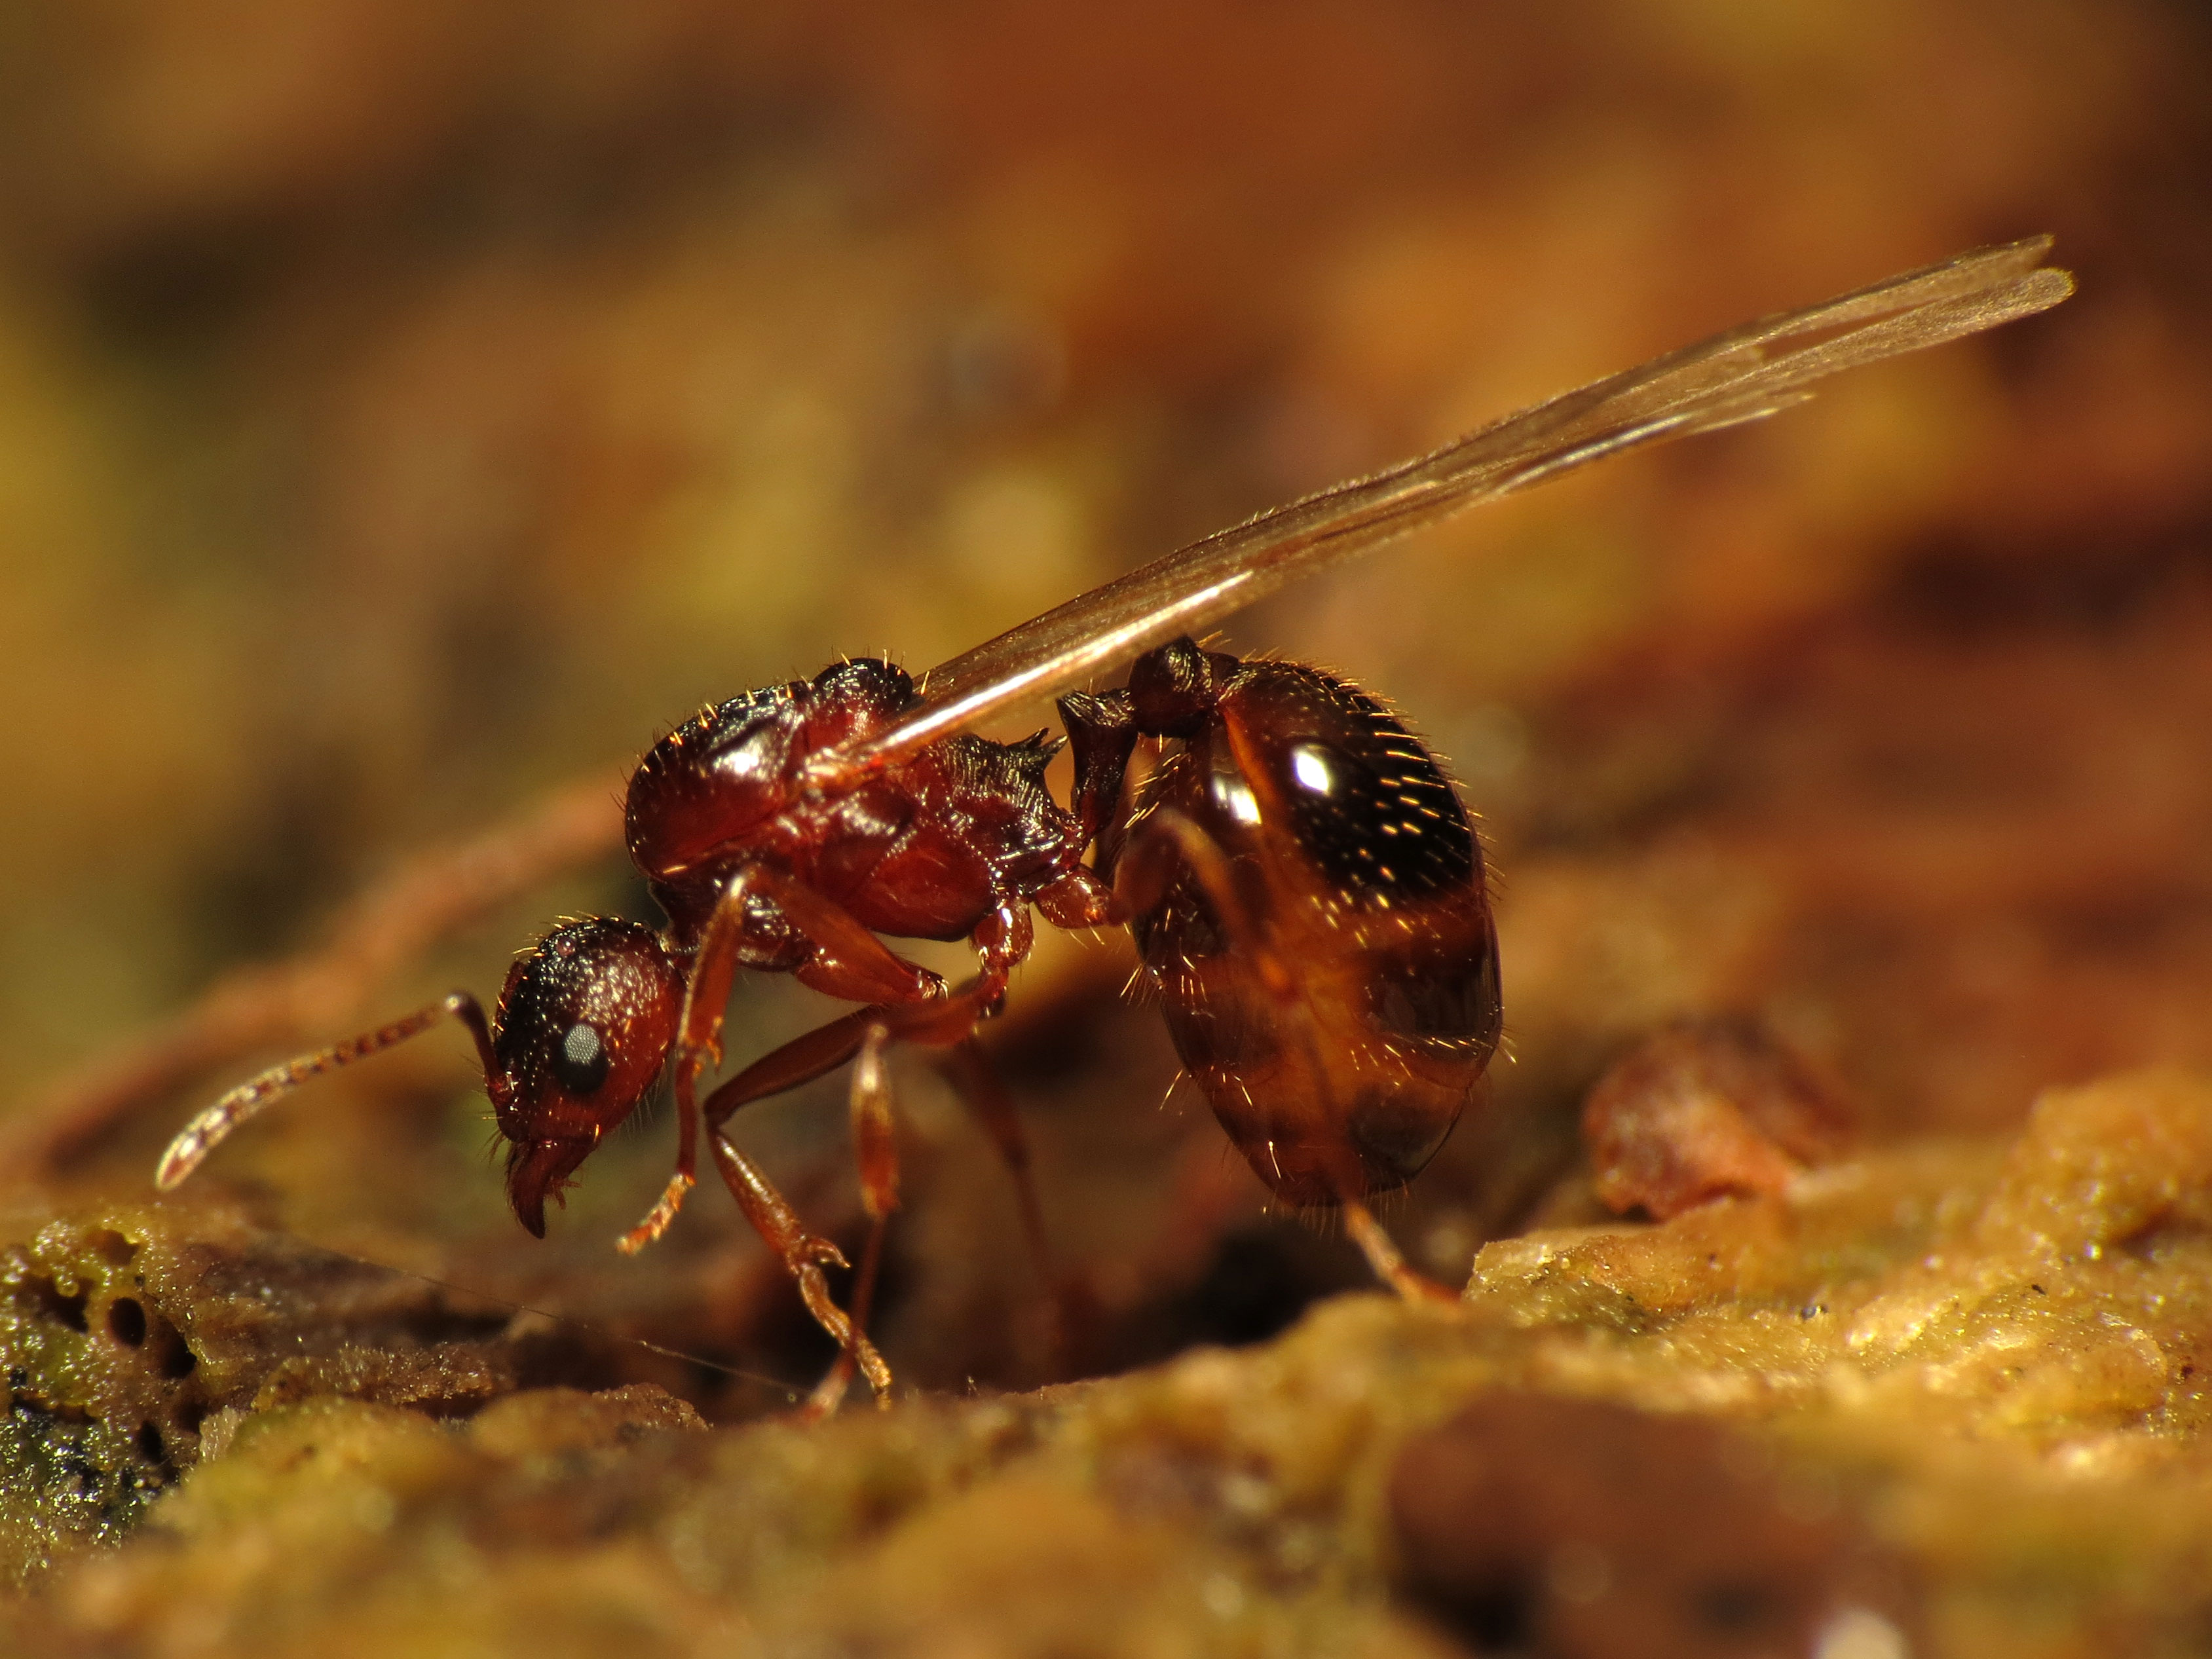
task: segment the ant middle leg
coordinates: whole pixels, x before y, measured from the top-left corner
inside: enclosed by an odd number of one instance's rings
[[[740,1106],[795,1088],[828,1073],[860,1054],[872,1030],[882,1027],[884,1042],[901,1042],[939,1048],[958,1045],[1002,1005],[1011,970],[1026,957],[1034,939],[1033,926],[1025,909],[1008,904],[986,916],[970,936],[981,957],[979,975],[948,994],[935,975],[927,975],[933,994],[885,1000],[831,1020],[772,1051],[717,1088],[704,1108],[707,1125],[716,1128]],[[796,976],[816,988],[830,988],[802,968]],[[877,940],[878,948],[893,962],[901,962]]]
[[[973,936],[982,958],[982,972],[957,991],[933,1000],[874,1006],[842,1016],[772,1051],[717,1088],[704,1105],[703,1122],[719,1141],[721,1125],[741,1106],[797,1087],[854,1061],[849,1097],[855,1152],[870,1231],[851,1296],[853,1329],[864,1331],[879,1269],[888,1219],[898,1203],[899,1173],[895,1130],[895,1099],[885,1055],[893,1041],[957,1048],[970,1042],[974,1027],[1000,1007],[1012,967],[1028,953],[1034,931],[1025,911],[1006,905],[980,923]],[[841,1340],[841,1358],[811,1396],[805,1411],[810,1417],[828,1414],[842,1401],[855,1368],[868,1375],[860,1351]],[[1024,1147],[1016,1177],[1027,1197],[1026,1211],[1034,1217],[1036,1200],[1026,1182]]]
[[[617,1242],[623,1253],[635,1254],[662,1236],[696,1182],[696,1142],[700,1117],[695,1092],[702,1069],[721,1059],[720,1031],[738,960],[750,899],[763,896],[816,945],[816,957],[797,975],[804,983],[855,1000],[921,1003],[944,995],[941,977],[900,957],[840,907],[798,881],[760,866],[741,868],[726,887],[696,946],[671,1063],[679,1133],[677,1167],[650,1213]],[[718,1125],[737,1104],[758,1095],[739,1094],[710,1121]]]
[[[856,1333],[866,1332],[881,1265],[889,1219],[898,1203],[900,1179],[891,1091],[884,1054],[889,1039],[889,1029],[878,1021],[868,1025],[854,1063],[848,1100],[856,1163],[869,1229],[849,1295],[849,1319]],[[802,1417],[811,1421],[834,1413],[846,1395],[858,1362],[854,1350],[847,1347],[822,1379],[802,1409]]]
[[[848,1300],[851,1318],[858,1329],[867,1329],[890,1217],[897,1206],[899,1176],[892,1111],[893,1097],[885,1057],[890,1030],[878,1019],[869,1024],[854,1059],[849,1099],[855,1152],[870,1227]],[[1030,1256],[1052,1301],[1049,1345],[1054,1366],[1063,1362],[1068,1321],[1055,1278],[1026,1137],[1008,1092],[976,1038],[969,1034],[953,1043],[938,1069],[991,1139],[1015,1187],[1020,1223]],[[835,1411],[849,1388],[855,1367],[851,1355],[842,1353],[809,1399],[805,1414],[816,1418]]]
[[[900,958],[835,903],[776,872],[752,866],[733,876],[711,915],[694,955],[672,1061],[679,1127],[678,1168],[652,1213],[620,1242],[626,1252],[641,1249],[664,1231],[696,1180],[696,1138],[703,1124],[718,1168],[748,1219],[790,1272],[810,1312],[841,1348],[841,1367],[858,1368],[882,1403],[887,1403],[890,1373],[864,1334],[862,1318],[849,1317],[831,1298],[822,1268],[848,1265],[834,1243],[808,1232],[764,1173],[720,1132],[738,1105],[805,1080],[860,1052],[876,1056],[856,1074],[854,1109],[866,1200],[876,1234],[864,1259],[862,1297],[871,1296],[882,1226],[896,1201],[897,1172],[880,1051],[896,1016],[915,1011],[934,1018],[946,1006],[940,977]],[[849,1017],[780,1050],[716,1090],[702,1108],[696,1097],[697,1078],[707,1065],[720,1059],[723,1015],[737,968],[750,898],[763,895],[816,944],[821,978],[834,987],[862,987],[878,996],[906,1000],[857,1021]]]

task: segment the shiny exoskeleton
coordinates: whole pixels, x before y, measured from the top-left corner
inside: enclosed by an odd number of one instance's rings
[[[974,942],[983,971],[954,1010],[886,1025],[889,1035],[948,1031],[994,1006],[1031,939],[1029,906],[1070,926],[1103,920],[1107,895],[1082,860],[1073,821],[1045,789],[1043,772],[1057,746],[1039,737],[1011,744],[963,735],[939,740],[842,792],[811,789],[805,778],[811,759],[883,728],[916,701],[911,678],[887,662],[858,659],[831,666],[813,679],[763,689],[701,712],[649,750],[630,780],[624,809],[628,848],[669,920],[661,933],[601,919],[563,925],[514,968],[494,1022],[509,1097],[499,1116],[509,1145],[508,1195],[525,1226],[542,1235],[544,1204],[678,1054],[680,1092],[716,1045],[721,1001],[702,994],[702,974],[725,995],[735,969],[787,973],[830,996],[866,1004],[931,1005],[946,995],[940,976],[891,955],[876,935]],[[857,1051],[866,1030],[830,1028],[845,1043],[782,1052],[708,1102],[710,1129],[743,1103],[818,1075]],[[641,1069],[568,1063],[569,1052],[652,1055]],[[603,965],[568,978],[543,965],[562,952]],[[692,1112],[684,1100],[680,1182],[692,1175]],[[525,1008],[517,994],[542,981],[570,986],[564,999],[532,995]]]
[[[1256,1173],[1281,1198],[1301,1206],[1342,1205],[1401,1188],[1429,1162],[1466,1107],[1500,1036],[1499,963],[1479,840],[1451,783],[1424,746],[1372,696],[1311,666],[1205,653],[1185,639],[1139,659],[1124,691],[1061,702],[1083,770],[1078,801],[1111,795],[1137,735],[1176,740],[1109,842],[1120,853],[1117,891],[1182,1060]]]
[[[1001,1003],[1010,972],[1031,948],[1033,908],[1062,927],[1130,923],[1185,1064],[1261,1179],[1290,1203],[1345,1206],[1379,1271],[1411,1293],[1425,1293],[1364,1206],[1419,1172],[1462,1112],[1498,1036],[1498,961],[1478,842],[1451,786],[1419,742],[1367,695],[1311,668],[1207,653],[1184,638],[1139,658],[1126,690],[1060,701],[1079,769],[1074,811],[1054,802],[1042,776],[1059,745],[1039,736],[1009,744],[962,733],[933,741],[837,788],[812,781],[811,763],[887,727],[917,702],[910,678],[881,660],[857,659],[706,709],[653,745],[631,776],[625,806],[628,848],[668,920],[661,930],[607,916],[563,921],[514,964],[489,1018],[465,993],[334,1050],[267,1073],[219,1103],[172,1150],[162,1179],[180,1179],[223,1133],[282,1090],[455,1015],[475,1033],[507,1158],[507,1194],[523,1226],[542,1237],[546,1204],[665,1073],[672,1073],[680,1127],[677,1172],[652,1215],[623,1241],[634,1250],[659,1236],[695,1181],[698,1131],[748,1218],[784,1258],[814,1314],[881,1392],[889,1375],[860,1328],[831,1299],[820,1268],[843,1257],[805,1229],[763,1174],[720,1132],[737,1108],[855,1060],[854,1121],[874,1257],[897,1189],[883,1050],[891,1042],[959,1044]],[[860,1008],[754,1063],[699,1103],[696,1079],[719,1054],[723,1009],[738,969],[782,973]],[[959,990],[888,950],[879,935],[971,942],[980,972]],[[1128,762],[1146,738],[1171,747],[1132,803],[1122,799]],[[1083,861],[1094,842],[1113,849],[1102,867]]]
[[[239,1124],[295,1085],[454,1017],[472,1032],[507,1156],[507,1193],[523,1225],[542,1234],[544,1203],[665,1073],[680,1125],[676,1171],[653,1212],[622,1242],[635,1249],[659,1236],[693,1184],[702,1127],[718,1171],[845,1356],[814,1404],[831,1406],[856,1365],[884,1401],[890,1375],[860,1328],[830,1297],[822,1269],[844,1258],[805,1229],[763,1174],[720,1131],[736,1108],[852,1062],[854,1137],[871,1233],[852,1297],[862,1313],[897,1181],[884,1051],[895,1041],[971,1048],[1032,942],[1031,909],[1065,928],[1129,921],[1184,1063],[1261,1178],[1291,1203],[1339,1206],[1376,1270],[1409,1296],[1437,1291],[1402,1262],[1366,1203],[1419,1172],[1465,1109],[1499,1036],[1498,964],[1478,837],[1437,762],[1379,702],[1318,670],[1205,653],[1187,636],[1304,574],[1492,498],[1644,445],[1756,419],[1802,399],[1820,377],[2043,310],[2071,292],[2040,238],[1966,254],[1798,311],[1759,319],[1482,428],[1437,450],[1209,536],[1019,625],[914,681],[889,663],[858,659],[707,709],[654,745],[629,781],[628,848],[668,920],[660,930],[608,917],[561,923],[515,963],[490,1017],[465,993],[247,1081],[199,1115],[168,1149],[156,1178],[172,1187]],[[696,1080],[719,1058],[722,1012],[738,969],[781,973],[861,1007],[764,1056],[698,1101]],[[1078,772],[1072,807],[1057,805],[1042,780],[1056,744],[988,742],[965,728],[1032,699],[1065,692],[1129,661],[1125,689],[1060,698]],[[970,941],[979,971],[957,989],[889,950],[880,936]],[[1020,1174],[1019,1135],[994,1090],[975,1103]],[[1129,763],[1142,741],[1161,745],[1158,765],[1127,799]]]
[[[787,973],[834,997],[876,1006],[759,1062],[705,1103],[710,1132],[741,1103],[804,1081],[854,1055],[870,1031],[923,1042],[958,1041],[994,1007],[1030,942],[1029,906],[1064,927],[1128,922],[1185,1065],[1262,1180],[1289,1203],[1352,1204],[1401,1187],[1426,1164],[1464,1109],[1498,1037],[1498,954],[1478,840],[1452,786],[1419,742],[1368,695],[1310,667],[1205,653],[1186,638],[1139,658],[1126,690],[1060,702],[1079,757],[1077,811],[1059,808],[1042,780],[1056,744],[944,738],[843,793],[808,791],[805,762],[902,714],[915,695],[906,675],[883,662],[858,660],[704,711],[649,750],[628,790],[629,848],[670,921],[664,933],[604,918],[564,924],[515,966],[492,1024],[510,1198],[526,1226],[542,1233],[544,1203],[641,1096],[681,1037],[687,981],[749,969]],[[932,974],[886,951],[874,935],[973,941],[983,972],[955,999]],[[1140,738],[1173,744],[1133,804],[1121,803],[1123,774]],[[1080,860],[1102,838],[1115,854],[1097,869]]]

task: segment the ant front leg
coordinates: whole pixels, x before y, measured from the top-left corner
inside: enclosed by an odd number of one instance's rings
[[[698,1110],[695,1089],[702,1070],[721,1059],[720,1031],[736,970],[750,898],[763,896],[816,945],[816,956],[796,975],[811,987],[852,1000],[925,1000],[943,995],[942,978],[899,957],[842,908],[791,878],[758,866],[742,868],[727,884],[696,946],[672,1059],[679,1138],[677,1168],[652,1212],[617,1242],[624,1254],[635,1254],[663,1235],[696,1182]],[[736,1103],[710,1121],[718,1127]]]
[[[696,1182],[698,1112],[696,1099],[696,1078],[707,1065],[720,1059],[720,1032],[738,963],[748,897],[760,877],[756,868],[740,869],[725,889],[698,941],[685,985],[671,1063],[678,1127],[677,1166],[662,1194],[645,1218],[617,1242],[623,1254],[635,1254],[661,1237]]]

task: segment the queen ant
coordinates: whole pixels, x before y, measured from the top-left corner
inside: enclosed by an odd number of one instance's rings
[[[1983,250],[1739,328],[1524,410],[1418,459],[1257,516],[1065,603],[922,676],[867,658],[708,708],[653,744],[628,783],[627,848],[667,920],[662,928],[605,915],[561,922],[514,964],[490,1015],[465,991],[246,1081],[198,1115],[165,1152],[156,1181],[174,1188],[234,1128],[301,1083],[455,1018],[471,1034],[507,1154],[506,1193],[522,1226],[542,1237],[545,1206],[663,1074],[671,1076],[679,1130],[675,1171],[649,1214],[619,1241],[634,1252],[660,1236],[696,1182],[700,1145],[842,1354],[812,1407],[833,1407],[856,1367],[886,1404],[891,1376],[862,1327],[885,1223],[897,1200],[889,1046],[971,1047],[1033,944],[1032,910],[1062,929],[1127,924],[1182,1062],[1261,1180],[1289,1205],[1337,1208],[1378,1276],[1409,1298],[1449,1296],[1407,1265],[1369,1205],[1419,1174],[1471,1101],[1502,1030],[1498,947],[1480,838],[1449,779],[1425,746],[1368,693],[1316,668],[1205,651],[1192,636],[1291,581],[1492,498],[1650,442],[1753,421],[1804,399],[1822,376],[2047,309],[2072,291],[2068,274],[2040,267],[2048,237]],[[723,1131],[736,1109],[850,1064],[856,1157],[871,1229],[849,1314],[832,1299],[823,1269],[847,1265]],[[778,973],[859,1007],[781,1047],[699,1098],[738,969]],[[986,740],[965,728],[1031,700],[1054,695],[1076,766],[1072,804],[1060,807],[1043,781],[1057,742]],[[979,971],[958,988],[890,950],[882,936],[970,943]],[[1073,689],[1127,661],[1127,684],[1096,695]],[[1127,776],[1140,743],[1158,759],[1133,790]]]

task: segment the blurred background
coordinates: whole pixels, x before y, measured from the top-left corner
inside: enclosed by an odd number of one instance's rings
[[[1446,1273],[1541,1184],[1583,1090],[1620,1047],[1676,1013],[1753,1012],[1843,1083],[1875,1137],[2002,1127],[2045,1085],[2155,1059],[2212,1061],[2212,100],[2204,10],[2157,0],[1601,1],[1552,9],[1392,0],[1076,7],[231,0],[218,7],[94,3],[0,10],[0,1042],[11,1060],[0,1125],[27,1134],[229,971],[314,946],[356,896],[577,780],[613,799],[624,763],[700,703],[869,651],[921,668],[1174,544],[1707,331],[1981,244],[2051,230],[2081,296],[2000,336],[1857,375],[1772,424],[1626,460],[1474,516],[1234,621],[1229,644],[1310,657],[1385,691],[1455,763],[1498,864],[1510,1034],[1491,1100],[1391,1220],[1419,1258]],[[1052,940],[1021,981],[998,1046],[1033,1135],[1058,1275],[1092,1311],[1079,1352],[1055,1351],[1003,1173],[923,1059],[902,1063],[912,1206],[892,1267],[886,1340],[915,1381],[1023,1383],[1268,1327],[1316,1287],[1359,1278],[1334,1240],[1277,1221],[1176,1073],[1153,1018],[1118,1002],[1125,945]],[[650,1203],[670,1157],[665,1121],[604,1152],[543,1247],[504,1217],[458,1033],[325,1085],[225,1151],[207,1185],[333,1246],[734,1356],[806,1340],[781,1287],[708,1191],[658,1255],[617,1262],[605,1240]],[[512,950],[557,913],[650,908],[611,857],[583,864],[381,975],[316,1042],[459,984],[492,992]],[[17,1164],[58,1194],[137,1196],[158,1146],[210,1090],[276,1055],[264,1046],[166,1079],[66,1158]],[[837,1085],[755,1110],[746,1133],[823,1227],[854,1218]],[[827,1016],[803,992],[747,984],[732,1015],[734,1059]]]

